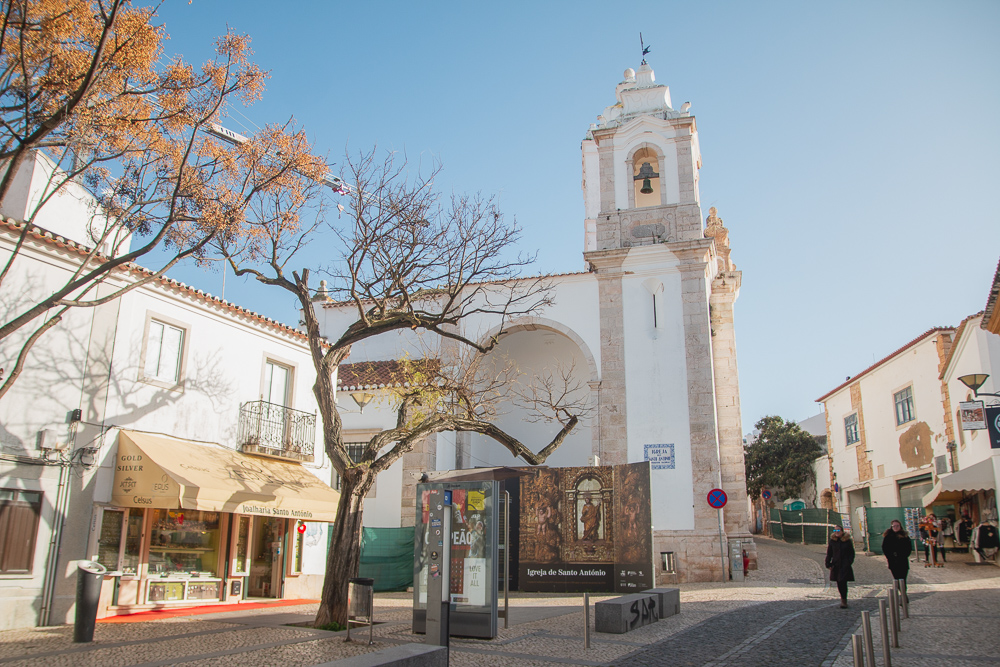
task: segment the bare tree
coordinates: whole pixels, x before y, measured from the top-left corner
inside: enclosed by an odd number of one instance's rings
[[[0,288],[10,288],[31,260],[32,246],[51,242],[42,221],[60,219],[59,207],[76,201],[75,242],[64,256],[71,266],[56,283],[32,293],[23,306],[0,320],[0,365],[8,370],[0,387],[1,399],[20,375],[31,347],[71,309],[98,306],[159,277],[184,258],[203,259],[208,242],[221,235],[233,238],[243,235],[246,210],[261,194],[299,186],[302,174],[318,174],[325,168],[319,160],[300,149],[303,139],[285,128],[267,128],[237,145],[220,140],[206,130],[216,130],[231,101],[252,102],[260,96],[266,75],[249,61],[249,38],[231,33],[217,40],[215,57],[197,70],[178,58],[161,65],[164,30],[154,24],[155,9],[131,7],[125,0],[6,0],[0,30],[0,199],[6,205],[19,197],[27,202],[13,222],[0,222]],[[158,267],[144,273],[128,272],[131,264],[156,252]],[[26,173],[37,176],[24,193],[14,189]]]
[[[275,200],[263,210],[254,230],[238,243],[217,239],[216,244],[237,275],[247,275],[296,295],[317,375],[314,391],[321,417],[325,450],[341,480],[341,498],[334,524],[317,626],[347,622],[347,583],[358,571],[364,500],[376,477],[427,436],[444,431],[470,431],[489,436],[531,465],[541,465],[576,426],[585,407],[580,393],[557,388],[559,377],[553,375],[537,385],[525,384],[522,396],[536,414],[558,422],[559,432],[537,453],[494,424],[497,403],[510,393],[519,371],[491,354],[509,320],[532,315],[551,303],[546,280],[518,276],[535,258],[515,252],[519,228],[506,220],[490,198],[455,196],[443,204],[431,186],[438,169],[425,176],[408,177],[406,162],[389,155],[381,161],[375,151],[345,158],[342,180],[351,184],[344,216],[327,220],[321,205],[308,226],[299,224],[313,201]],[[337,411],[334,372],[354,344],[379,335],[406,335],[412,332],[438,341],[423,360],[399,359],[394,393],[396,425],[370,438],[357,462],[351,458],[343,442],[341,417]],[[321,272],[330,282],[328,295],[350,313],[354,323],[338,332],[322,331],[309,269],[289,270],[293,256],[324,231],[338,242],[326,249],[333,263]],[[466,335],[461,325],[464,318],[487,315],[501,324],[499,332],[486,342]],[[442,342],[458,351],[441,353]]]

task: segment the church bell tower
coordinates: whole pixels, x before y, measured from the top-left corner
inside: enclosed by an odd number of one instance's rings
[[[730,495],[724,518],[728,538],[749,539],[733,312],[742,277],[730,260],[729,235],[713,207],[705,225],[699,195],[700,152],[696,122],[688,102],[674,110],[668,85],[658,84],[652,68],[644,60],[637,72],[629,68],[615,90],[616,103],[607,107],[590,127],[582,145],[585,212],[585,261],[597,277],[601,339],[599,403],[594,449],[604,464],[644,461],[647,447],[673,447],[676,461],[653,472],[654,551],[674,551],[679,573],[657,573],[657,582],[715,580],[721,576],[717,514],[704,500],[711,489],[721,487]]]

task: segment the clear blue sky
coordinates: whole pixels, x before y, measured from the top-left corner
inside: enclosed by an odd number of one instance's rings
[[[955,324],[984,307],[1000,248],[1000,2],[648,2],[362,3],[193,0],[192,4],[168,1],[159,14],[171,37],[166,51],[197,63],[207,58],[213,37],[230,28],[251,35],[258,64],[272,74],[263,100],[232,121],[233,129],[296,118],[334,163],[347,145],[356,150],[378,147],[406,152],[411,161],[441,160],[446,171],[438,183],[444,191],[493,193],[524,228],[523,249],[537,252],[539,273],[582,270],[583,215],[579,145],[589,125],[609,103],[625,68],[639,66],[638,32],[653,47],[648,59],[659,82],[669,84],[675,108],[689,100],[697,118],[703,159],[701,190],[703,210],[716,205],[730,232],[734,260],[744,277],[736,314],[744,432],[766,413],[800,421],[820,411],[814,399],[932,326]],[[226,298],[291,324],[298,320],[293,304],[283,293],[236,281],[229,275]],[[170,275],[219,295],[222,276],[184,267]]]

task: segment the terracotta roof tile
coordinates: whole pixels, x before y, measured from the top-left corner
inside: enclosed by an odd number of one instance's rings
[[[161,276],[155,280],[158,284],[175,289],[201,301],[219,305],[232,313],[242,315],[266,325],[274,329],[303,340],[307,340],[307,336],[304,332],[257,313],[165,276]],[[92,251],[90,247],[33,225],[28,235],[37,241],[86,256]],[[144,276],[152,276],[156,272],[132,262],[123,265],[122,269]],[[24,223],[9,219],[0,218],[0,225],[17,234],[22,232]],[[98,251],[95,255],[103,260],[109,259]]]
[[[998,310],[998,300],[1000,300],[1000,261],[997,268],[984,311],[984,316],[980,326],[984,329],[997,333],[1000,328],[1000,310]]]
[[[394,360],[382,361],[372,361],[344,364],[338,366],[337,378],[338,390],[343,391],[362,389],[373,389],[387,387],[400,387],[406,385],[415,373],[436,373],[441,364],[438,360],[417,359],[404,362]]]

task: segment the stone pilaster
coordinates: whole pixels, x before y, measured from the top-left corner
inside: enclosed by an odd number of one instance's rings
[[[601,382],[598,394],[598,425],[599,437],[596,454],[601,458],[602,464],[611,465],[627,463],[626,391],[624,345],[624,315],[622,297],[622,264],[629,250],[618,249],[585,253],[585,258],[596,272],[598,280],[601,362]]]
[[[722,486],[729,498],[725,513],[725,528],[727,533],[739,539],[750,539],[742,429],[734,320],[734,303],[737,297],[741,280],[741,271],[727,271],[719,273],[712,282],[711,309],[712,343],[718,430],[722,478]]]
[[[850,386],[850,393],[852,409],[857,411],[858,418],[859,440],[855,447],[858,470],[858,478],[861,482],[870,480],[873,476],[873,465],[867,456],[867,438],[865,426],[860,382],[858,381]]]

